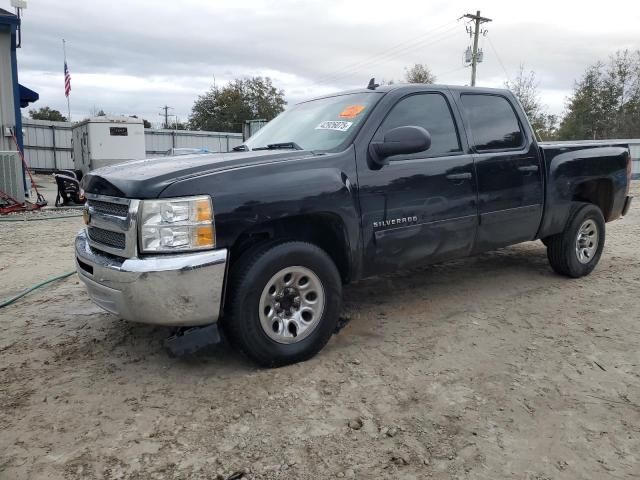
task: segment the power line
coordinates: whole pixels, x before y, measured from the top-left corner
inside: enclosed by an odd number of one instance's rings
[[[422,34],[409,40],[404,41],[397,44],[360,61],[353,64],[347,65],[338,69],[333,72],[324,75],[319,78],[318,81],[323,82],[327,79],[341,73],[367,64],[382,56],[385,56],[409,44],[411,44],[421,39],[425,39],[422,37],[429,37],[433,35],[438,31],[449,26],[452,22],[449,22],[440,26],[427,33]]]
[[[458,27],[454,26],[444,31],[437,32],[450,26],[453,22],[449,22],[434,29],[426,34],[421,35],[410,40],[402,42],[380,52],[368,58],[363,60],[336,70],[319,78],[316,82],[318,84],[328,83],[352,74],[362,68],[367,67],[388,59],[400,53],[414,49],[420,46],[426,46],[424,42],[428,42],[427,45],[432,43],[433,38],[439,35],[446,34]],[[436,41],[440,41],[447,37],[441,37]]]
[[[430,42],[417,45],[404,49],[397,54],[408,52],[417,48],[433,45],[442,41],[451,38],[457,34],[454,32],[443,36],[443,37],[430,41]],[[321,83],[331,83],[355,74],[362,70],[355,70],[338,75],[333,78]],[[395,57],[393,55],[386,58],[381,58],[371,62],[368,64],[363,66],[362,68],[370,68],[375,65],[387,61],[391,60]]]
[[[398,50],[371,60],[357,67],[354,67],[341,73],[336,74],[331,78],[322,81],[319,83],[331,83],[359,72],[366,68],[370,68],[379,63],[391,60],[399,55],[413,50],[431,45],[450,38],[456,34],[451,31],[447,31],[442,37],[433,40],[431,39],[427,39],[410,46]],[[451,30],[455,30],[455,26],[454,28]]]
[[[436,82],[438,81],[437,79],[442,76],[445,76],[452,73],[458,72],[458,71],[466,69],[468,67],[463,65],[451,70],[447,71],[443,73],[439,73],[435,75],[436,77]]]
[[[487,37],[488,42],[497,58],[499,63],[505,74],[506,79],[509,80],[509,75],[495,47],[492,42],[490,37]]]

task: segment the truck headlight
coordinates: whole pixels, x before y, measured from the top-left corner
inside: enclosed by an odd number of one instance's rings
[[[211,249],[215,247],[215,235],[214,218],[211,198],[207,196],[190,197],[142,201],[139,226],[140,238],[140,248],[142,253],[157,252],[168,252]]]

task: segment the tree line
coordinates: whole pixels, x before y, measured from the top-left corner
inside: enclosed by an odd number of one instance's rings
[[[560,118],[547,113],[547,108],[540,99],[535,72],[526,70],[521,66],[517,77],[504,83],[519,99],[539,137],[544,140],[583,140],[640,138],[640,51],[620,50],[611,55],[607,63],[599,61],[589,66],[575,83],[571,95],[567,98],[564,115]]]
[[[598,62],[588,67],[580,78],[575,82],[572,93],[567,100],[562,118],[548,113],[548,108],[542,101],[535,72],[526,70],[521,65],[516,77],[505,82],[505,87],[511,90],[520,101],[534,129],[542,140],[570,140],[628,138],[640,138],[640,51],[621,50],[612,55],[607,62]],[[253,77],[236,79],[222,86],[213,85],[195,100],[187,123],[179,123],[179,129],[216,131],[241,132],[245,121],[256,119],[271,120],[285,109],[286,103],[284,90],[277,88],[269,77]],[[419,63],[405,69],[404,83],[435,83],[437,79],[426,65]],[[57,110],[44,107],[37,110],[30,110],[30,118],[47,120],[66,121],[65,117]],[[394,80],[381,82],[392,85]],[[151,126],[145,119],[145,126]]]
[[[568,100],[565,114],[558,130],[559,138],[570,140],[585,139],[640,138],[640,51],[621,50],[612,55],[607,63],[598,62],[588,68],[576,84],[572,95]]]

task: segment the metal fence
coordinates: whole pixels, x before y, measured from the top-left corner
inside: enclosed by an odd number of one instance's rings
[[[243,137],[241,133],[212,132],[193,131],[145,129],[145,142],[146,156],[150,157],[164,155],[170,148],[205,148],[212,152],[226,152],[243,143]]]
[[[635,144],[630,142],[630,149],[631,157],[633,161],[632,166],[632,178],[636,179],[640,179],[640,140],[637,140]]]
[[[58,122],[23,119],[25,159],[30,167],[36,170],[73,169],[71,137],[71,122]],[[227,132],[213,132],[145,129],[145,141],[146,157],[163,156],[170,148],[206,148],[212,152],[226,152],[243,143],[243,134]],[[634,179],[640,179],[640,139],[626,140],[630,144],[631,156],[633,160],[632,169]],[[247,122],[245,135],[249,136],[263,126],[262,121]]]
[[[71,122],[59,122],[25,119],[23,117],[23,136],[25,160],[30,167],[36,170],[44,169],[48,170],[65,169],[73,169],[71,137]]]
[[[46,170],[73,169],[72,148],[72,124],[68,122],[59,122],[36,120],[24,118],[23,123],[25,160],[30,167],[35,170]],[[242,133],[162,130],[145,129],[145,148],[147,157],[151,157],[164,155],[170,148],[206,148],[212,152],[226,152],[243,143]]]

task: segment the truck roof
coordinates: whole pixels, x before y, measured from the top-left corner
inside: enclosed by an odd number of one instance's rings
[[[394,91],[400,91],[405,90],[409,92],[427,88],[435,90],[452,90],[460,92],[491,93],[509,94],[511,93],[508,89],[463,86],[459,85],[429,84],[406,83],[402,84],[382,85],[377,87],[373,90],[366,88],[355,89],[343,91],[339,91],[332,93],[319,96],[305,100],[298,103],[303,103],[323,98],[327,98],[337,96],[358,93],[388,93]]]

